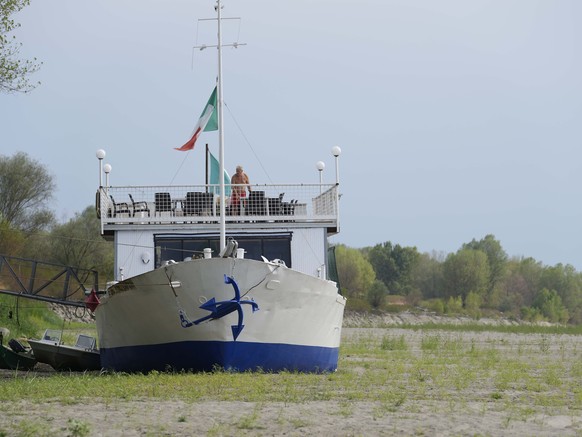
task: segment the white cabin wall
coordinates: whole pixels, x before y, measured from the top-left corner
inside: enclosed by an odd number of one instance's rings
[[[115,269],[114,276],[117,281],[121,280],[123,275],[123,280],[135,276],[153,270],[155,262],[153,232],[143,231],[139,232],[133,231],[117,231],[115,234],[115,256],[114,263]]]
[[[296,270],[317,277],[326,278],[326,259],[327,253],[325,229],[321,228],[306,228],[293,230],[293,235],[291,245],[292,267]]]
[[[155,232],[152,230],[148,231],[123,230],[115,232],[114,245],[115,243],[114,274],[115,280],[121,280],[121,273],[125,279],[153,270],[155,266],[154,237]],[[298,228],[292,230],[291,249],[291,256],[292,268],[303,273],[317,277],[326,278],[326,259],[327,255],[326,232],[324,228]],[[197,233],[175,229],[172,233],[177,234],[192,235]],[[274,229],[272,231],[289,232],[288,228]],[[149,262],[143,262],[149,258]]]

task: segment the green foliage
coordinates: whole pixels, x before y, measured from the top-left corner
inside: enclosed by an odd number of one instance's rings
[[[341,285],[345,295],[351,298],[356,297],[365,298],[368,290],[374,282],[376,277],[373,267],[366,259],[360,251],[356,249],[349,248],[343,245],[338,245],[335,250],[337,266]]]
[[[488,293],[491,293],[497,283],[503,278],[505,271],[508,257],[506,252],[503,249],[499,241],[495,239],[494,235],[489,234],[479,241],[473,240],[469,243],[463,245],[461,249],[468,249],[479,250],[485,253],[488,259],[489,271],[489,278]]]
[[[441,298],[434,298],[426,301],[421,302],[421,306],[422,306],[429,309],[429,310],[433,311],[437,314],[441,315],[445,313],[446,308],[445,304]]]
[[[539,312],[551,322],[558,322],[565,323],[568,319],[568,311],[563,307],[561,298],[560,298],[555,290],[549,290],[544,288],[537,295],[534,302],[533,307],[539,310]]]
[[[30,158],[26,153],[20,152],[11,157],[0,156],[0,200],[0,216],[11,228],[15,228],[27,233],[33,233],[50,227],[55,222],[53,213],[46,206],[52,198],[55,188],[53,177],[42,164]]]
[[[0,219],[0,254],[10,254],[14,256],[22,255],[24,248],[25,237],[23,233],[17,229],[13,228],[7,221]]]
[[[62,322],[54,312],[50,310],[47,303],[39,301],[4,294],[0,294],[0,327],[9,328],[11,337],[34,337],[39,335],[44,329],[51,328],[62,328]]]
[[[376,245],[368,251],[368,258],[374,269],[378,278],[386,284],[390,293],[395,294],[407,294],[411,289],[411,275],[413,267],[419,259],[420,255],[415,247],[403,247],[397,244],[394,247],[391,242]]]
[[[49,237],[50,245],[50,261],[60,264],[73,266],[85,269],[98,270],[102,283],[113,271],[113,244],[102,239],[100,235],[100,223],[95,215],[93,207],[88,206],[81,214],[77,214],[65,224],[55,226]]]
[[[364,298],[359,297],[351,298],[347,299],[346,307],[346,311],[363,312],[368,312],[372,310],[371,306],[368,300]]]
[[[462,312],[463,306],[463,302],[461,296],[457,296],[457,297],[450,296],[447,300],[445,306],[444,304],[444,309],[446,313],[451,314],[459,314]]]
[[[89,424],[81,420],[77,419],[68,419],[68,429],[70,437],[84,437],[90,434],[90,428]]]
[[[542,321],[544,317],[539,309],[534,307],[522,307],[520,311],[520,315],[523,320],[536,323]]]
[[[368,290],[367,297],[368,301],[373,308],[379,308],[383,306],[386,297],[388,293],[388,290],[386,286],[383,282],[379,280],[375,280]]]
[[[442,259],[443,255],[432,252],[432,254],[425,253],[420,255],[412,267],[410,274],[410,282],[412,289],[408,296],[414,292],[419,293],[425,298],[433,298],[443,296],[443,264]]]
[[[408,348],[404,335],[401,335],[398,337],[390,335],[385,335],[382,339],[380,346],[382,350],[397,351],[406,351]]]
[[[27,76],[39,70],[40,66],[37,62],[36,57],[33,61],[27,60],[19,60],[18,56],[21,44],[15,42],[15,37],[8,34],[21,26],[10,17],[30,4],[30,0],[0,0],[0,92],[6,93],[19,92],[28,92],[35,88],[38,84],[31,84]]]
[[[482,304],[483,300],[481,296],[477,293],[470,291],[467,296],[465,303],[465,309],[468,314],[473,317],[477,318],[481,316],[480,308]]]
[[[447,296],[461,296],[464,302],[469,292],[473,292],[483,296],[486,293],[489,280],[489,269],[487,257],[485,253],[479,250],[467,249],[461,249],[457,253],[449,255],[444,264],[444,270],[445,292]]]

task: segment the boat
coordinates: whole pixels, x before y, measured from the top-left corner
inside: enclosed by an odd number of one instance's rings
[[[4,369],[21,370],[32,370],[36,364],[37,361],[32,352],[31,348],[25,345],[24,342],[16,339],[10,339],[7,348],[4,344],[0,344],[0,368]]]
[[[340,149],[335,146],[332,151],[336,164],[336,182],[328,184],[309,184],[254,184],[248,197],[237,210],[228,208],[230,186],[220,177],[220,183],[183,186],[109,186],[107,169],[102,166],[105,150],[96,151],[99,162],[99,188],[96,194],[96,212],[101,221],[102,236],[113,241],[115,253],[114,280],[101,292],[92,291],[88,304],[95,314],[102,368],[127,372],[170,371],[211,371],[218,369],[233,371],[270,371],[331,372],[337,370],[343,316],[346,300],[339,292],[333,252],[327,238],[339,232],[339,181],[337,168]],[[219,73],[218,82],[219,176],[224,174],[221,57],[221,6],[219,0],[217,6]],[[106,184],[101,185],[104,169]]]
[[[54,369],[58,371],[88,371],[101,369],[100,354],[96,346],[96,338],[82,334],[78,335],[75,346],[66,345],[61,342],[61,332],[57,330],[46,329],[41,339],[36,340],[30,339],[28,341],[38,362],[48,364]]]

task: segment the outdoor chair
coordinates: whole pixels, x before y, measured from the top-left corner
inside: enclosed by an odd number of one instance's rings
[[[118,213],[119,214],[131,214],[130,208],[128,204],[129,203],[124,202],[116,203],[112,195],[110,195],[113,207],[113,217],[116,217]]]
[[[155,193],[155,214],[165,212],[169,212],[173,215],[175,208],[173,207],[170,193],[163,192],[161,193]]]
[[[132,216],[135,217],[135,213],[138,212],[147,212],[148,217],[150,217],[150,210],[148,205],[147,202],[143,201],[134,201],[132,194],[129,194],[130,199],[132,204]]]
[[[249,195],[248,202],[247,215],[266,215],[266,200],[264,191],[251,191]]]

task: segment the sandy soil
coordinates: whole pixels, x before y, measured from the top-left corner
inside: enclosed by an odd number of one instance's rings
[[[526,415],[512,414],[486,396],[474,394],[475,387],[469,387],[461,409],[459,403],[433,396],[422,399],[411,399],[393,412],[374,402],[323,401],[298,403],[196,402],[145,400],[123,400],[107,403],[97,399],[77,404],[55,401],[38,404],[27,401],[2,402],[0,420],[0,436],[30,436],[34,435],[63,436],[187,436],[201,435],[230,436],[250,435],[271,436],[301,436],[305,435],[346,436],[406,435],[439,436],[582,436],[582,410],[571,411],[564,407],[523,406],[529,410]],[[419,348],[422,332],[408,329],[356,327],[369,326],[370,320],[349,319],[352,328],[344,328],[343,335],[345,339],[361,336],[403,335],[413,348]],[[515,344],[524,343],[524,335],[510,334],[465,332],[461,334],[477,344],[486,344],[496,341],[510,348]],[[547,347],[559,347],[570,350],[572,361],[582,358],[582,336],[554,336]],[[582,381],[574,379],[568,383],[578,387],[567,391],[567,396],[580,396]],[[39,368],[38,377],[52,375],[50,370]],[[540,340],[534,333],[525,339],[528,344]],[[0,392],[3,378],[14,377],[5,372],[0,378]],[[581,405],[579,400],[569,405]]]
[[[26,402],[17,402],[2,406],[3,413],[0,428],[10,435],[39,435],[38,431],[33,434],[22,434],[22,421],[41,426],[50,435],[85,435],[78,432],[74,420],[88,424],[89,436],[174,436],[219,435],[231,436],[248,435],[275,436],[289,435],[356,436],[389,435],[445,436],[574,436],[582,433],[582,419],[580,415],[573,417],[566,414],[549,416],[541,412],[526,420],[508,420],[503,411],[483,411],[484,405],[477,402],[461,412],[451,412],[446,402],[412,405],[404,411],[379,415],[375,404],[368,402],[355,402],[346,413],[345,406],[337,402],[317,402],[301,404],[290,404],[276,403],[261,405],[250,403],[226,402],[210,402],[189,404],[178,401],[131,401],[106,404],[99,402],[72,406],[55,403],[32,405]],[[249,415],[254,416],[254,420],[249,420]]]

